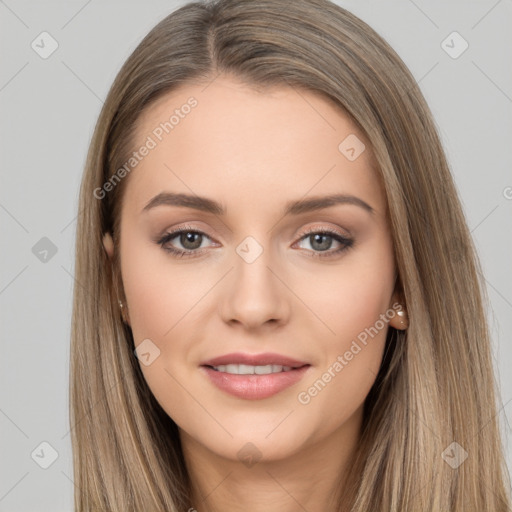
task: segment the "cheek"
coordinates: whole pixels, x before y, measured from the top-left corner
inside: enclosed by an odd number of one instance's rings
[[[140,344],[140,354],[150,352],[149,364],[144,364],[144,359],[140,358],[139,364],[145,379],[155,398],[169,415],[174,418],[173,412],[188,410],[187,396],[180,384],[188,381],[189,377],[185,363],[190,349],[190,342],[197,324],[194,320],[194,315],[199,308],[193,307],[207,291],[207,280],[201,281],[192,270],[192,265],[171,265],[165,252],[160,249],[155,250],[151,245],[146,246],[134,237],[127,235],[124,242],[121,270],[123,277],[124,290],[129,308],[130,322],[136,349]],[[176,363],[180,371],[175,372]]]
[[[219,278],[218,273],[201,271],[199,263],[171,261],[171,256],[151,241],[142,241],[142,235],[137,235],[135,230],[127,230],[122,243],[121,269],[124,289],[128,305],[130,321],[135,347],[147,339],[154,343],[160,352],[160,356],[149,366],[140,365],[142,370],[147,376],[148,384],[162,380],[165,384],[164,389],[168,389],[170,377],[166,370],[173,373],[175,366],[179,367],[180,376],[184,377],[189,368],[188,362],[195,345],[194,340],[199,340],[203,337],[205,305],[212,302],[209,293]],[[154,390],[160,389],[160,386],[155,386]]]
[[[315,437],[320,438],[350,423],[352,419],[360,418],[365,400],[375,380],[381,363],[386,337],[386,329],[383,330],[365,345],[357,340],[344,344],[338,345],[339,350],[330,357],[328,364],[319,370],[317,374],[301,387],[297,395],[297,407],[299,415],[305,418],[323,418],[316,427]]]
[[[316,326],[317,336],[326,341],[326,347],[335,347],[340,351],[363,331],[373,325],[389,308],[394,285],[394,259],[391,241],[385,236],[373,236],[370,240],[366,241],[360,247],[349,252],[335,265],[318,266],[318,271],[304,273],[294,280],[294,290],[304,301],[311,313],[307,315],[311,320],[310,327]]]
[[[309,292],[310,305],[323,321],[316,329],[318,339],[325,340],[319,346],[322,352],[322,360],[313,376],[302,385],[297,396],[298,403],[311,415],[325,415],[325,410],[331,411],[322,429],[331,430],[348,419],[363,403],[378,373],[382,360],[390,320],[394,315],[394,311],[390,310],[390,301],[394,284],[394,259],[390,240],[383,237],[367,245],[364,251],[354,252],[335,269],[324,275],[320,274],[314,282],[307,282],[301,292],[305,297]]]
[[[153,338],[158,342],[162,342],[171,336],[176,326],[180,326],[181,320],[193,313],[193,305],[197,303],[208,289],[208,280],[200,277],[197,271],[193,271],[193,265],[177,265],[172,263],[169,256],[161,249],[137,242],[137,249],[130,253],[131,240],[128,236],[125,241],[126,250],[123,254],[122,261],[123,284],[130,312],[130,320],[135,343],[144,338]],[[134,239],[133,248],[136,243]]]
[[[337,334],[329,338],[323,337],[324,341],[332,338],[330,343],[322,343],[322,362],[318,366],[315,373],[299,388],[296,398],[299,407],[305,416],[324,418],[317,432],[318,436],[331,432],[343,425],[362,407],[379,371],[382,361],[389,325],[389,320],[394,313],[388,307],[389,296],[383,293],[380,297],[372,286],[368,286],[367,292],[363,293],[359,287],[352,301],[344,297],[340,298],[340,307],[332,315],[331,325]],[[388,289],[390,294],[392,282]]]

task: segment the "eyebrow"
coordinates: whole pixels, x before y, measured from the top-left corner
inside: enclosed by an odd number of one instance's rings
[[[283,216],[290,215],[297,215],[323,209],[337,205],[352,205],[360,207],[369,213],[374,214],[375,210],[367,203],[363,200],[353,195],[341,194],[335,194],[324,196],[318,196],[287,202],[284,207]],[[143,209],[141,214],[159,206],[174,206],[190,208],[218,215],[225,215],[226,211],[223,205],[212,199],[195,195],[181,193],[161,192],[150,200]]]

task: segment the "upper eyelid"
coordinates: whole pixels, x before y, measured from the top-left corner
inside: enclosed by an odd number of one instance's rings
[[[181,226],[173,230],[167,231],[157,240],[161,240],[168,238],[168,242],[181,234],[185,232],[193,232],[199,234],[208,238],[213,241],[216,241],[209,234],[202,230],[191,226]],[[345,235],[338,230],[334,228],[326,227],[308,227],[300,236],[299,241],[314,233],[326,233],[332,236],[337,236],[345,240],[351,238],[350,234]]]
[[[175,228],[169,230],[165,230],[162,234],[162,236],[169,234],[179,233],[184,231],[200,233],[210,237],[206,231],[200,228],[185,225],[183,226],[179,226]],[[339,233],[341,229],[346,232],[348,237],[348,230],[341,228],[336,228],[325,226],[309,226],[311,227],[305,228],[304,233],[317,232],[334,232]]]
[[[175,235],[171,237],[174,238],[180,234],[184,232],[192,232],[200,234],[212,239],[213,238],[204,231],[200,229],[184,226],[183,227],[179,227],[175,229],[167,231],[164,232],[160,238],[164,238],[168,236]]]
[[[310,228],[306,228],[302,235],[303,236],[314,233],[321,233],[336,234],[344,238],[348,238],[351,236],[347,231],[347,234],[345,234],[341,233],[339,229],[334,228],[330,227],[308,227]]]

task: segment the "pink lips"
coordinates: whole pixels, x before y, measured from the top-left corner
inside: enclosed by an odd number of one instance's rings
[[[267,398],[278,393],[300,381],[311,365],[305,362],[277,354],[267,353],[254,355],[238,353],[231,353],[202,362],[201,369],[215,386],[229,394],[240,398],[253,400]],[[226,365],[229,364],[243,364],[256,366],[277,365],[293,367],[290,371],[260,375],[256,374],[246,375],[231,374],[224,372],[219,372],[211,367],[215,366]]]
[[[243,364],[257,366],[262,366],[272,364],[286,366],[290,366],[296,368],[306,365],[308,363],[277,354],[273,353],[252,354],[236,353],[231,353],[208,360],[201,364],[205,366],[216,366],[230,364]]]

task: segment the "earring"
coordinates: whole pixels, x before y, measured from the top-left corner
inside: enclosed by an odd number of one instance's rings
[[[127,321],[125,309],[122,301],[120,300],[118,300],[121,312],[122,320],[123,318],[124,323],[128,324],[128,321]]]
[[[408,321],[406,312],[404,309],[400,309],[402,310],[397,311],[397,316],[398,314],[400,324],[404,327],[404,329],[408,327]]]

